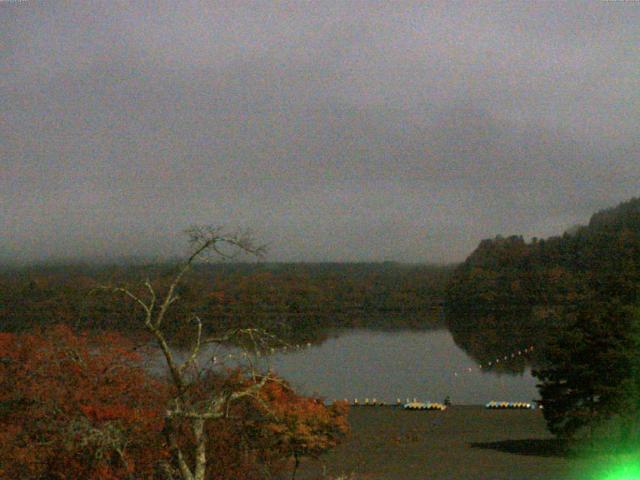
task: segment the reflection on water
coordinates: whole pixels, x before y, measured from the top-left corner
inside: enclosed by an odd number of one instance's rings
[[[280,353],[272,356],[270,362],[273,369],[289,381],[303,393],[320,395],[328,399],[376,398],[388,402],[394,402],[399,397],[403,399],[416,397],[423,400],[442,401],[448,394],[454,403],[465,404],[478,404],[493,400],[528,401],[538,397],[534,380],[528,368],[520,375],[485,373],[474,368],[470,373],[467,368],[476,366],[476,362],[455,344],[450,333],[446,330],[379,332],[367,330],[350,330],[310,348],[290,353]]]
[[[452,313],[446,316],[448,330],[450,331],[456,344],[480,363],[487,365],[491,362],[491,370],[524,374],[530,361],[539,364],[542,359],[543,348],[553,334],[553,326],[558,324],[558,319],[553,316],[553,309],[535,308],[528,306],[504,306],[500,308],[478,309],[470,309],[470,311]],[[496,363],[496,359],[501,359],[510,353],[524,350],[532,345],[536,347],[531,354],[513,359],[508,362]]]
[[[318,395],[328,400],[357,398],[362,402],[366,398],[392,403],[397,399],[416,398],[425,401],[442,401],[448,395],[454,404],[483,404],[491,400],[520,401],[530,402],[538,397],[534,379],[528,366],[517,374],[478,370],[476,361],[457,346],[448,330],[415,330],[381,331],[362,329],[340,330],[321,344],[315,344],[298,350],[289,348],[287,352],[278,352],[267,357],[262,356],[258,361],[260,369],[270,368],[287,380],[301,393]],[[219,347],[201,353],[201,366],[216,355],[218,368],[246,362],[241,352],[234,348]],[[151,368],[157,371],[164,369],[162,360],[159,356],[153,359]],[[184,359],[187,353],[183,352],[178,357]],[[523,362],[523,358],[515,358],[515,362]]]

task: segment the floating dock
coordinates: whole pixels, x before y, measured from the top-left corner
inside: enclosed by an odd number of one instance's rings
[[[410,402],[403,405],[404,410],[432,410],[443,411],[447,409],[447,406],[442,403],[432,402]]]
[[[522,402],[517,402],[495,401],[491,401],[485,405],[485,408],[490,409],[535,409],[535,405],[530,403]]]
[[[407,398],[403,402],[399,397],[395,403],[388,403],[380,401],[375,398],[365,398],[360,400],[356,397],[352,402],[344,398],[344,402],[354,407],[393,407],[402,408],[408,410],[430,410],[445,411],[450,404],[443,402],[420,401],[414,397],[413,399]],[[536,407],[535,403],[523,402],[491,401],[483,406],[487,409],[501,410],[518,409],[533,410],[540,407]]]
[[[357,398],[351,402],[347,399],[344,399],[344,402],[349,404],[353,407],[376,407],[389,406],[402,408],[408,410],[435,410],[442,411],[446,410],[447,406],[446,404],[437,402],[422,402],[413,397],[413,401],[408,398],[403,403],[399,397],[395,404],[389,404],[382,401],[378,401],[375,397],[371,399],[367,398],[361,401]]]

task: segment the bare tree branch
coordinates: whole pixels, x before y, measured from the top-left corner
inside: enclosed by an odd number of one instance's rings
[[[148,302],[125,287],[103,287],[115,293],[122,293],[142,307],[145,313],[144,326],[153,336],[164,357],[175,391],[172,401],[173,405],[165,412],[166,422],[165,434],[182,480],[204,480],[207,465],[206,450],[207,436],[205,426],[206,421],[223,417],[232,402],[249,396],[263,402],[258,393],[273,376],[269,373],[259,378],[253,361],[247,356],[251,373],[251,384],[233,391],[209,392],[210,398],[203,402],[192,396],[192,389],[203,377],[197,360],[203,345],[214,343],[223,344],[242,336],[247,337],[255,352],[265,344],[263,332],[257,329],[236,329],[218,337],[203,338],[203,322],[197,315],[190,318],[196,325],[194,340],[189,355],[183,363],[178,363],[163,327],[163,322],[169,309],[180,297],[175,292],[192,266],[207,254],[212,253],[223,259],[232,259],[243,253],[260,258],[265,254],[265,246],[257,245],[250,231],[226,232],[222,227],[194,226],[186,231],[192,250],[186,261],[179,266],[164,296],[159,298],[150,280],[146,278],[144,285],[149,294]],[[188,420],[195,443],[194,450],[187,456],[176,439],[178,434],[175,422],[178,418]],[[164,471],[167,478],[172,475],[170,465],[165,465]],[[194,375],[189,377],[189,371],[192,366]],[[189,465],[188,458],[192,459],[193,465]]]
[[[189,357],[179,368],[180,374],[183,374],[186,369],[192,364],[197,368],[197,358],[200,351],[202,335],[202,323],[201,319],[197,316],[194,317],[197,327],[196,334],[196,338]]]

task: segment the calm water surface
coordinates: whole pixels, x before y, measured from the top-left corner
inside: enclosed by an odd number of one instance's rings
[[[528,369],[522,374],[491,373],[478,369],[476,362],[455,344],[448,330],[431,330],[377,331],[360,329],[342,331],[320,344],[261,357],[258,365],[261,370],[271,369],[290,382],[300,393],[319,395],[327,400],[346,399],[353,401],[356,397],[361,403],[367,398],[394,404],[399,397],[402,401],[415,398],[422,401],[442,401],[448,395],[454,404],[484,404],[490,400],[530,402],[538,397],[535,380]],[[233,366],[242,360],[223,360],[230,354],[237,358],[242,358],[238,349],[218,347],[202,353],[200,365],[204,365],[214,355],[228,366]],[[151,361],[150,368],[156,371],[164,370],[163,358],[159,354]],[[177,355],[186,359],[186,352]]]
[[[537,398],[536,382],[528,369],[523,375],[484,373],[476,368],[469,372],[467,368],[476,366],[475,362],[455,344],[448,330],[382,332],[366,330],[350,330],[319,345],[290,353],[280,353],[270,357],[270,364],[275,371],[288,380],[300,391],[307,394],[317,394],[329,400],[346,398],[363,400],[367,397],[394,403],[396,398],[441,401],[448,395],[455,404],[483,404],[490,400],[527,401]]]

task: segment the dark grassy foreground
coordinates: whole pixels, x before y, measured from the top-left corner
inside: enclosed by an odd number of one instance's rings
[[[323,462],[328,477],[354,473],[354,479],[384,480],[443,479],[476,480],[506,480],[587,479],[591,476],[577,473],[586,471],[589,461],[566,453],[562,447],[546,430],[541,411],[521,410],[489,410],[473,406],[454,406],[444,412],[405,411],[394,407],[365,407],[353,408],[350,413],[352,432],[351,438],[320,462],[304,460],[297,478],[304,479],[323,478]]]

